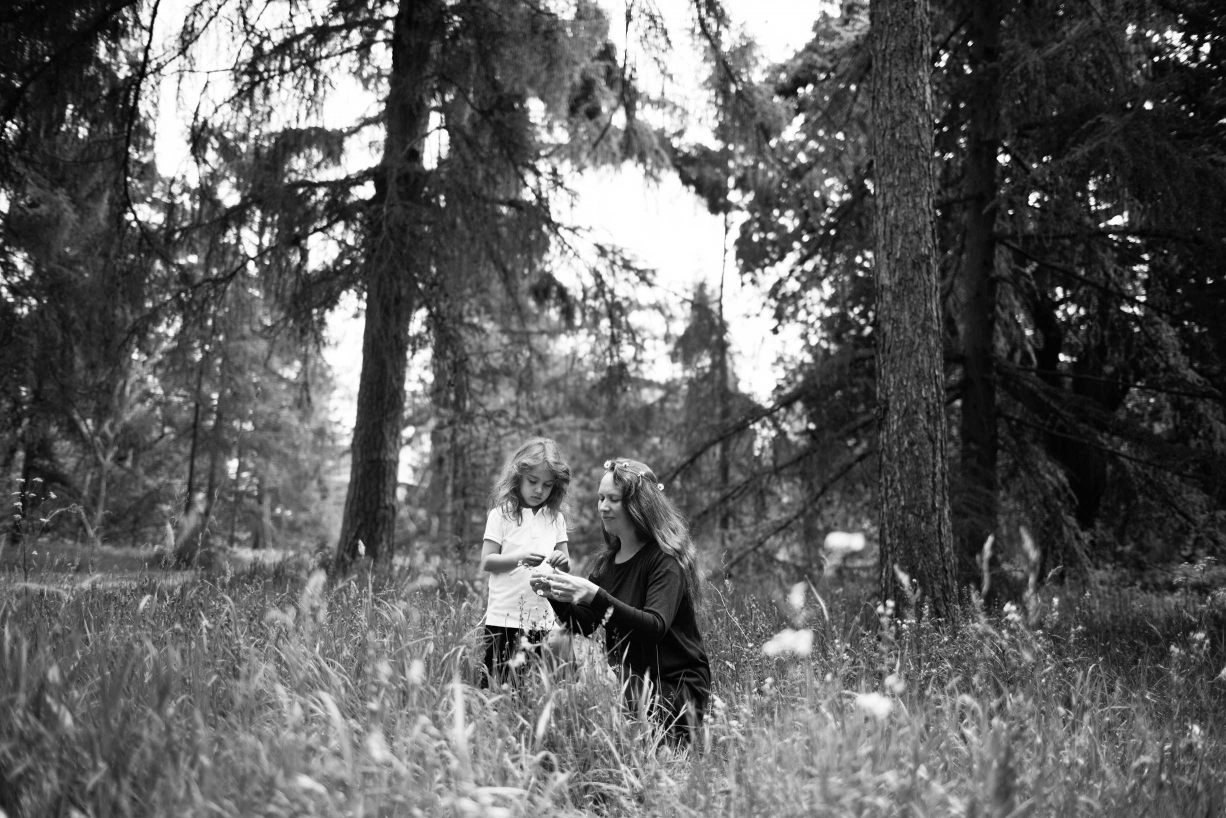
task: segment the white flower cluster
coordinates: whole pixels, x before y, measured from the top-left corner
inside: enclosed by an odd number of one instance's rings
[[[785,628],[770,639],[761,647],[764,655],[773,657],[789,655],[802,656],[809,656],[812,650],[813,636],[812,629],[795,630],[791,628]]]

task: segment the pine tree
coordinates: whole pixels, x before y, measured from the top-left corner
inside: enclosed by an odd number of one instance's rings
[[[872,78],[872,154],[874,164],[877,378],[879,424],[880,598],[900,602],[915,595],[914,581],[938,617],[952,621],[957,618],[949,511],[940,307],[938,293],[931,122],[932,99],[927,68],[930,63],[930,22],[927,2],[871,2]]]
[[[396,512],[396,481],[405,420],[405,370],[410,349],[429,347],[434,361],[438,471],[432,478],[440,491],[449,536],[464,537],[463,463],[470,459],[463,429],[471,409],[472,333],[499,310],[522,308],[560,234],[550,204],[562,185],[562,171],[610,155],[608,145],[643,147],[653,136],[635,120],[629,86],[616,74],[604,16],[595,5],[546,6],[503,0],[455,5],[433,1],[336,4],[321,18],[288,3],[257,24],[240,15],[224,17],[238,30],[234,94],[193,129],[198,161],[216,168],[249,151],[242,144],[272,143],[267,170],[256,178],[230,173],[230,184],[241,196],[226,216],[234,224],[261,224],[279,243],[267,253],[291,303],[316,322],[346,290],[358,290],[365,298],[365,331],[349,490],[336,560],[343,568],[360,553],[390,563]],[[350,127],[325,128],[317,115],[333,77],[343,72],[365,83],[380,111]],[[352,170],[355,141],[375,134],[383,144],[377,165]],[[183,32],[187,41],[213,22],[212,3],[197,3]],[[309,157],[339,157],[344,166],[327,179],[315,173]],[[292,101],[293,128],[268,103],[279,94]],[[327,261],[310,252],[325,239],[336,247]]]
[[[1035,532],[1049,568],[1086,566],[1091,542],[1127,542],[1143,529],[1162,533],[1149,540],[1196,542],[1191,550],[1213,548],[1223,495],[1212,464],[1221,462],[1221,403],[1220,286],[1215,275],[1223,230],[1220,112],[1222,12],[1202,2],[1070,6],[1058,3],[970,4],[934,3],[935,157],[940,166],[937,233],[947,331],[945,347],[958,470],[952,482],[961,582],[981,584],[977,559],[989,533],[1001,544],[1016,539],[1019,522]],[[810,362],[779,393],[784,397],[821,374],[842,354],[855,359],[872,339],[871,241],[867,231],[872,175],[865,89],[872,69],[862,14],[846,3],[842,16],[819,16],[810,45],[770,74],[768,87],[796,126],[733,170],[748,215],[737,244],[742,267],[770,291],[780,320],[804,324],[813,340]],[[872,406],[861,392],[854,405]]]

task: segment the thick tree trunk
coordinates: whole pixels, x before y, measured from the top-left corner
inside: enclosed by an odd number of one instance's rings
[[[957,617],[949,504],[941,330],[934,225],[933,119],[930,80],[930,21],[928,0],[873,0],[871,5],[873,154],[875,171],[875,257],[877,288],[877,394],[879,413],[880,590],[883,598],[905,603],[898,572],[904,572],[932,604],[933,615],[952,621]]]
[[[351,455],[351,472],[337,553],[337,567],[346,571],[358,554],[362,542],[365,555],[387,566],[391,563],[394,548],[395,496],[404,412],[409,323],[414,311],[416,285],[430,261],[421,222],[426,174],[421,158],[431,110],[433,68],[442,8],[441,0],[403,0],[395,20],[392,41],[392,63],[385,119],[385,142],[367,234],[366,301],[363,354]]]
[[[967,203],[960,309],[964,312],[959,323],[964,361],[960,421],[960,474],[954,500],[954,515],[957,538],[957,570],[960,584],[978,585],[980,570],[976,561],[988,537],[996,533],[998,513],[997,438],[997,401],[993,354],[997,295],[995,227],[997,186],[997,156],[999,148],[999,34],[1001,19],[999,0],[972,0],[967,35],[970,40],[971,91],[968,114],[968,138],[965,180]]]

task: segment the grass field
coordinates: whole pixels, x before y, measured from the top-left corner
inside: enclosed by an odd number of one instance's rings
[[[540,669],[518,690],[493,692],[475,686],[482,594],[455,595],[397,580],[375,584],[361,575],[336,584],[287,562],[197,576],[132,565],[121,583],[71,564],[45,564],[26,575],[7,560],[0,582],[0,811],[9,818],[43,816],[195,815],[554,816],[1217,816],[1226,814],[1226,598],[1202,587],[1161,594],[1122,589],[1066,590],[1037,607],[989,618],[967,608],[968,624],[954,635],[868,607],[854,584],[824,585],[779,605],[729,586],[716,588],[704,621],[717,692],[703,730],[704,752],[671,752],[649,730],[620,712],[617,686],[591,644],[581,640],[574,665],[553,673]]]

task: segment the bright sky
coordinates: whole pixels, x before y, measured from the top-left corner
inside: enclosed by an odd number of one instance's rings
[[[615,172],[590,173],[576,186],[582,198],[574,213],[575,221],[593,226],[610,241],[625,248],[658,273],[660,285],[681,296],[688,296],[699,282],[706,280],[709,294],[718,294],[722,274],[724,285],[724,308],[732,336],[733,365],[742,389],[764,400],[776,386],[775,360],[784,341],[771,334],[772,321],[759,293],[741,284],[732,250],[736,235],[735,223],[729,235],[726,260],[724,256],[725,227],[722,218],[709,214],[701,202],[670,175],[657,182],[646,180],[639,171],[628,168]],[[808,0],[724,0],[735,25],[740,25],[758,43],[764,58],[780,62],[803,46],[822,7],[837,7],[837,3]],[[676,77],[699,77],[703,69],[698,51],[685,34],[690,20],[690,0],[661,0],[658,4],[673,33],[672,71]]]

